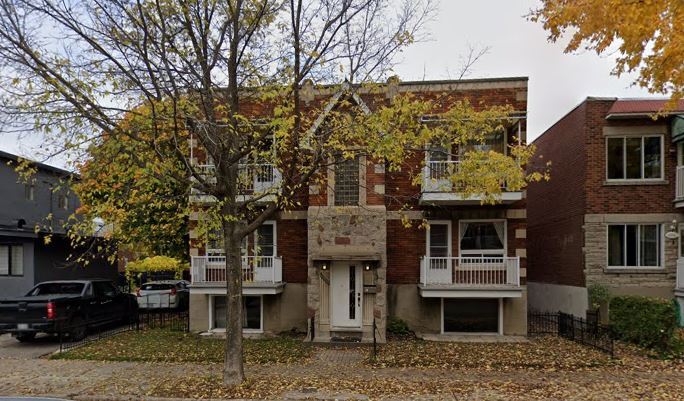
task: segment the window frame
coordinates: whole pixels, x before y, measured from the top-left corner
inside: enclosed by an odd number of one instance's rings
[[[345,158],[340,155],[333,158],[333,166],[331,166],[332,174],[334,178],[333,184],[331,189],[332,195],[332,205],[336,207],[356,207],[361,206],[362,200],[361,192],[362,180],[361,167],[365,165],[362,161],[361,155],[356,154],[353,158]],[[342,163],[346,163],[347,162],[354,162],[356,167],[356,190],[357,192],[356,197],[356,202],[346,202],[338,204],[338,195],[337,186],[339,179],[337,167]]]
[[[463,219],[458,221],[458,225],[459,229],[458,233],[459,243],[458,241],[459,257],[477,257],[471,255],[483,255],[483,257],[497,257],[500,253],[504,259],[508,256],[508,232],[507,219]],[[461,223],[496,223],[498,222],[503,222],[503,232],[504,236],[502,246],[503,244],[503,249],[492,249],[470,250],[462,250],[461,241],[462,236],[461,231],[462,227]]]
[[[217,328],[214,320],[215,306],[215,301],[216,297],[225,297],[225,295],[209,295],[208,310],[208,331],[221,333],[227,330],[224,328]],[[244,298],[247,296],[260,298],[260,328],[258,329],[243,328],[242,331],[243,333],[252,334],[262,334],[264,331],[264,295],[248,295],[242,294],[243,302],[245,302]]]
[[[15,243],[0,243],[0,247],[8,247],[7,260],[8,266],[8,270],[7,274],[0,273],[0,277],[23,277],[25,274],[25,265],[24,261],[25,259],[23,254],[24,252],[24,245]],[[12,253],[12,248],[20,248],[22,257],[22,265],[21,274],[13,274]]]
[[[664,250],[665,246],[664,229],[664,224],[660,223],[608,223],[606,226],[606,266],[607,270],[664,270]],[[628,239],[626,234],[627,226],[637,226],[636,236],[637,240],[636,255],[636,259],[640,264],[641,256],[641,246],[640,242],[642,226],[656,226],[658,229],[657,241],[658,249],[658,266],[640,266],[642,265],[633,266],[627,265],[627,241]],[[623,254],[624,265],[610,265],[610,226],[620,226],[624,227]]]
[[[272,257],[278,257],[277,248],[277,222],[274,220],[265,220],[260,226],[268,225],[272,225],[273,237],[273,253]],[[254,256],[258,256],[258,228],[253,233],[253,246],[251,250]],[[247,252],[249,254],[249,248]]]
[[[447,253],[448,257],[453,257],[453,248],[452,225],[452,220],[430,220],[427,222],[428,226],[437,225],[447,225],[447,240],[448,244]],[[432,257],[430,253],[431,244],[430,237],[431,232],[430,228],[426,230],[426,249],[425,254],[428,258]]]
[[[60,194],[58,197],[58,208],[64,210],[68,210],[69,208],[69,198],[67,194]]]
[[[606,182],[616,183],[625,182],[659,182],[665,180],[665,173],[664,134],[636,134],[634,135],[609,135],[605,136],[604,145],[605,167],[605,178]],[[656,178],[644,178],[645,162],[645,149],[644,142],[645,138],[652,138],[656,137],[660,139],[660,176]],[[627,178],[627,149],[626,142],[628,138],[639,138],[641,142],[640,173],[641,178]],[[622,139],[622,168],[623,178],[609,178],[609,148],[608,144],[611,139]]]
[[[25,185],[24,183],[25,193],[25,200],[30,201],[35,201],[35,184],[33,183],[26,183]]]

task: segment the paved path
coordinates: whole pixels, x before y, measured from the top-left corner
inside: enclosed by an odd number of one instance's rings
[[[6,358],[27,359],[34,359],[53,352],[59,349],[59,342],[54,337],[41,335],[33,341],[25,343],[21,343],[8,334],[0,335],[0,359]]]
[[[372,369],[363,364],[361,352],[353,349],[319,349],[308,364],[292,365],[247,366],[247,375],[260,383],[298,383],[282,391],[276,399],[299,400],[366,399],[380,386],[388,386],[385,394],[372,399],[395,400],[406,399],[425,400],[482,399],[502,400],[510,398],[524,400],[530,398],[584,400],[663,399],[684,400],[684,370],[633,370],[621,367],[570,372],[541,371],[537,370],[495,371],[423,369]],[[0,360],[0,395],[39,395],[81,400],[153,400],[148,396],[154,382],[179,380],[220,374],[222,366],[215,364],[201,365],[191,364],[73,361],[6,357]],[[332,392],[325,390],[325,384],[333,379],[362,384],[348,391]],[[409,395],[413,386],[417,395]]]

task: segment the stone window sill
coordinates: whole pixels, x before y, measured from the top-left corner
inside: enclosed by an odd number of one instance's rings
[[[663,274],[667,273],[665,269],[661,267],[635,267],[631,268],[603,268],[603,272],[609,274]]]
[[[669,180],[604,180],[603,183],[604,186],[631,186],[652,185],[665,185],[669,184]]]

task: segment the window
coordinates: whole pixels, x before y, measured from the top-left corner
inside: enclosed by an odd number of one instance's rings
[[[85,284],[81,283],[64,283],[55,282],[51,283],[45,283],[37,285],[36,287],[29,292],[28,296],[53,295],[78,295],[82,293]]]
[[[461,299],[443,298],[443,332],[468,333],[494,333],[498,332],[499,320],[499,299]]]
[[[505,221],[460,221],[460,252],[461,256],[483,257],[503,257],[505,254]]]
[[[662,140],[662,136],[643,136],[641,137],[613,137],[607,138],[606,146],[607,150],[607,180],[615,180],[654,179],[662,179],[662,163],[663,157]]]
[[[58,200],[58,207],[62,209],[68,209],[69,205],[69,200],[68,195],[59,195]]]
[[[261,296],[242,296],[243,309],[242,311],[243,319],[242,330],[253,331],[262,331],[261,320],[261,316],[262,312],[261,307]],[[213,325],[212,329],[226,329],[226,313],[227,305],[225,296],[213,296]]]
[[[275,225],[273,224],[265,223],[258,228],[255,233],[256,237],[256,245],[255,254],[262,256],[275,256],[275,246],[276,242],[275,237]]]
[[[31,201],[35,200],[35,185],[33,184],[25,184],[25,199]]]
[[[428,233],[427,232],[428,257],[449,257],[451,254],[450,226],[451,228],[450,222],[430,222]]]
[[[662,242],[661,238],[662,226],[657,224],[612,224],[608,226],[608,267],[661,267]]]
[[[355,157],[350,159],[338,159],[335,164],[334,201],[335,206],[356,206],[359,202],[359,158]]]
[[[22,276],[24,272],[23,257],[23,245],[0,245],[0,276]]]
[[[93,283],[94,291],[96,297],[101,298],[112,298],[116,296],[116,288],[113,284],[109,282],[98,281]]]

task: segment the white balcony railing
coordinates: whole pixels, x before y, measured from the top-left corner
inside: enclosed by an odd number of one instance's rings
[[[422,192],[457,192],[457,188],[454,188],[452,177],[457,171],[461,161],[453,160],[449,160],[447,161],[428,161],[423,169],[423,179]],[[505,189],[506,185],[502,181],[501,188]]]
[[[451,192],[453,186],[450,177],[458,168],[459,162],[450,160],[451,161],[428,161],[423,170],[423,179],[422,192]]]
[[[676,199],[684,199],[684,166],[677,166],[676,171]]]
[[[238,164],[239,174],[240,189],[242,192],[255,193],[264,193],[275,190],[280,184],[282,180],[282,176],[279,170],[272,163],[252,163],[248,164]],[[196,167],[205,178],[211,182],[215,182],[214,173],[215,175],[215,166],[210,164],[196,165]]]
[[[282,258],[271,256],[242,256],[242,280],[246,283],[269,283],[274,284],[282,282]],[[192,284],[205,283],[225,283],[226,279],[226,260],[225,256],[193,256],[191,259]]]
[[[447,285],[455,287],[480,287],[484,288],[505,286],[520,287],[520,257],[423,257],[421,261],[420,282],[424,285]]]
[[[684,290],[684,258],[679,258],[677,261],[676,283],[676,288],[682,290]]]

